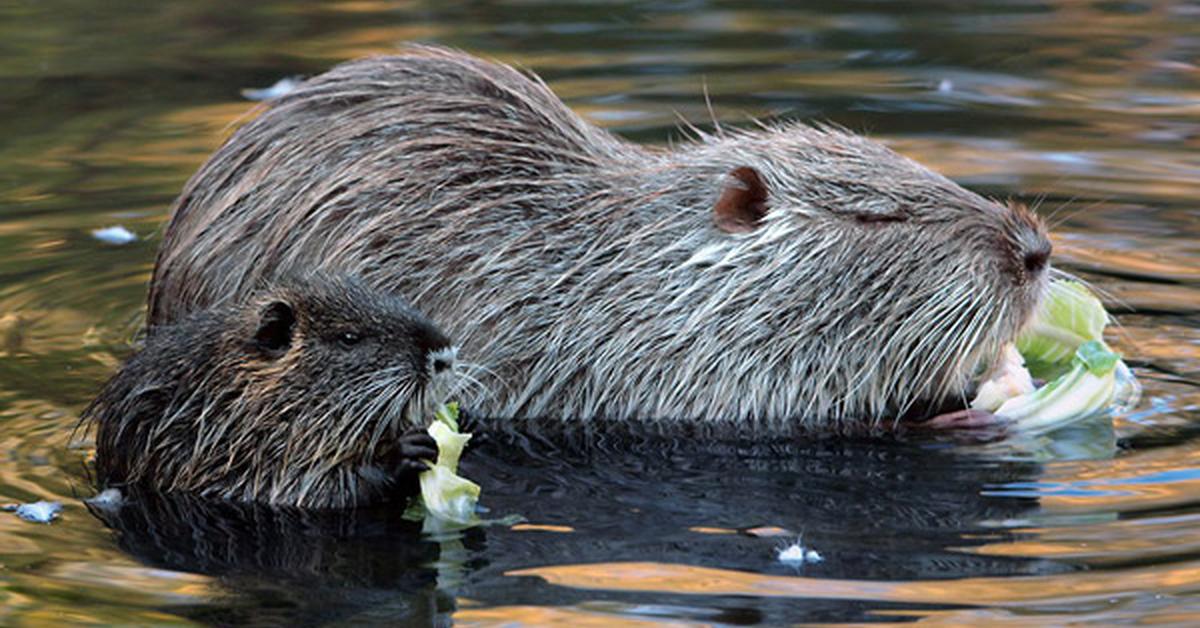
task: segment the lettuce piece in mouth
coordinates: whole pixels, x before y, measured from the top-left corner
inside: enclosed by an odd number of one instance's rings
[[[1103,330],[1109,318],[1100,301],[1082,285],[1071,280],[1051,283],[1048,294],[1030,326],[1020,334],[1015,344],[1007,345],[980,386],[971,408],[989,411],[1011,422],[1016,430],[1028,432],[1043,432],[1104,412],[1132,407],[1140,394],[1140,386],[1120,357],[1103,342]],[[1035,391],[1031,375],[1052,380]]]
[[[472,435],[458,433],[458,404],[446,404],[435,413],[435,419],[428,428],[428,432],[438,445],[438,460],[419,476],[422,501],[427,515],[437,518],[442,523],[466,527],[479,523],[476,507],[480,493],[480,486],[458,475],[457,468],[463,450]]]
[[[1108,410],[1114,401],[1117,390],[1116,367],[1120,360],[1118,355],[1110,351],[1099,341],[1088,341],[1078,348],[1067,372],[1039,389],[1009,399],[994,410],[995,414],[1011,421],[1024,431],[1042,431],[1063,425],[1075,420],[1089,417]]]
[[[1003,348],[1000,358],[988,375],[980,384],[975,398],[969,406],[973,409],[994,412],[1010,399],[1034,392],[1036,388],[1029,372],[1024,366],[1024,361],[1016,346],[1010,343]]]
[[[1046,296],[1030,324],[1017,338],[1016,345],[1032,375],[1047,380],[1060,375],[1067,370],[1078,348],[1088,341],[1102,341],[1104,329],[1108,321],[1108,315],[1100,301],[1084,286],[1076,281],[1063,281],[1051,282]]]

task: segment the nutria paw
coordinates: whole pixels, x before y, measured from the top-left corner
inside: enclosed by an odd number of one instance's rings
[[[460,406],[458,412],[457,420],[458,432],[472,435],[472,440],[467,443],[468,449],[480,442],[486,440],[487,434],[479,417],[474,410]]]
[[[952,433],[967,440],[983,442],[990,442],[1004,439],[1008,434],[1008,427],[1010,422],[1006,419],[991,412],[969,408],[938,415],[925,421],[912,425],[915,429],[935,432]]]
[[[413,427],[404,433],[398,441],[398,448],[393,451],[388,462],[401,473],[420,472],[428,470],[430,462],[436,461],[438,454],[438,447],[437,443],[424,427]]]

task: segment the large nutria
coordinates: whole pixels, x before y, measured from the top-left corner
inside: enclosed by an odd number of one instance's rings
[[[141,350],[121,368],[83,415],[96,429],[96,472],[102,486],[136,485],[173,492],[289,506],[336,508],[361,505],[398,493],[427,461],[436,458],[437,447],[421,425],[457,386],[455,351],[447,337],[403,300],[348,278],[311,275],[272,286],[244,300],[212,306],[155,329]]]
[[[875,142],[832,128],[790,123],[704,133],[669,148],[640,147],[586,123],[534,76],[454,51],[419,47],[404,54],[351,61],[306,82],[238,130],[190,180],[176,204],[157,259],[149,303],[149,325],[167,324],[197,308],[229,300],[299,266],[346,265],[375,285],[404,291],[492,373],[489,395],[475,406],[485,416],[721,425],[769,431],[893,425],[896,417],[962,400],[972,375],[1023,326],[1046,287],[1050,246],[1042,223],[1024,207],[988,201]]]

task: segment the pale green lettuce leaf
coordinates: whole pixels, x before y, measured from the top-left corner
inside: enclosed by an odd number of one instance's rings
[[[1020,395],[1006,401],[995,410],[995,414],[1011,421],[1022,431],[1044,431],[1109,410],[1117,393],[1116,365],[1120,357],[1109,351],[1098,341],[1089,341],[1079,348],[1066,373],[1036,391]]]
[[[1073,358],[1077,349],[1085,342],[1102,339],[1108,316],[1100,301],[1082,284],[1072,281],[1057,281],[1050,284],[1047,294],[1034,316],[1032,322],[1018,337],[1016,344],[1028,368],[1035,377],[1048,379],[1063,372]]]
[[[1018,431],[1041,432],[1056,428],[1101,413],[1131,408],[1139,396],[1140,387],[1127,366],[1102,340],[1108,316],[1099,300],[1082,285],[1071,280],[1051,283],[1047,296],[1030,325],[1019,337],[1015,345],[1007,345],[980,385],[971,407],[992,412],[1008,420]],[[1031,375],[1051,380],[1039,389],[1033,391]]]
[[[476,512],[476,506],[480,493],[480,486],[456,474],[457,468],[463,450],[472,435],[458,433],[457,428],[457,405],[448,404],[438,411],[427,432],[438,443],[438,460],[419,476],[423,504],[427,514],[444,522],[461,526],[475,525],[479,521]]]

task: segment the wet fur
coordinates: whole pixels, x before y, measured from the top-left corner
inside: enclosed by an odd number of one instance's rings
[[[450,346],[445,336],[403,301],[348,279],[307,276],[259,293],[244,303],[216,306],[193,313],[172,324],[157,327],[84,413],[84,423],[96,428],[96,472],[103,486],[135,485],[210,497],[296,506],[337,508],[377,501],[395,488],[405,466],[402,434],[431,415],[434,404],[453,392],[454,373],[432,374],[429,356]],[[283,302],[294,312],[285,347],[278,347],[280,329],[263,323]],[[357,344],[343,347],[338,335],[350,331],[361,336]]]
[[[505,66],[444,49],[418,48],[401,55],[343,63],[275,102],[233,136],[190,181],[176,205],[157,261],[150,299],[149,324],[164,325],[204,306],[233,299],[292,269],[318,265],[350,270],[378,286],[400,289],[463,344],[464,351],[491,370],[487,395],[475,400],[483,416],[721,424],[772,431],[889,426],[916,405],[959,399],[980,358],[991,355],[1023,325],[1045,286],[1045,272],[1022,263],[1032,251],[1049,251],[1043,226],[1029,211],[985,199],[869,140],[836,129],[792,123],[704,135],[669,149],[636,146],[589,124],[564,106],[540,80]],[[748,167],[765,185],[767,215],[744,233],[729,233],[714,222],[714,205],[732,188],[745,185],[729,173]]]

